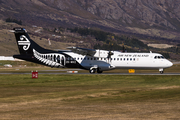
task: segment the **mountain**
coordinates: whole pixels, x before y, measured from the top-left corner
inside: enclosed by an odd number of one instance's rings
[[[104,30],[109,31],[120,33],[130,33],[141,34],[151,36],[161,37],[170,39],[174,39],[178,40],[180,37],[179,33],[180,31],[180,0],[7,0],[0,0],[0,17],[4,20],[8,18],[12,18],[17,19],[22,21],[23,25],[35,25],[43,27],[52,27],[50,28],[59,27],[92,27],[99,28]]]
[[[18,53],[18,49],[14,46],[17,44],[13,41],[14,37],[12,33],[8,33],[8,30],[18,26],[26,28],[34,40],[43,47],[50,49],[64,49],[69,46],[78,46],[92,49],[96,47],[100,49],[100,47],[105,47],[101,49],[106,49],[110,42],[116,43],[116,47],[121,46],[123,42],[128,49],[138,51],[143,50],[157,52],[161,52],[169,54],[172,59],[180,59],[179,53],[178,49],[180,45],[180,7],[180,1],[176,0],[7,0],[0,0],[0,41],[1,45],[0,50],[0,55],[12,55]],[[137,47],[140,42],[153,46],[159,44],[172,46],[172,48],[163,49],[147,47]],[[98,40],[97,34],[102,37],[104,36],[108,39]],[[47,38],[50,38],[52,42],[51,46],[48,45]],[[9,23],[4,21],[12,21],[19,24]],[[75,28],[79,27],[79,31]],[[70,31],[74,29],[74,33]],[[98,31],[102,30],[106,32]],[[96,30],[96,33],[92,32]],[[85,32],[91,32],[88,34]],[[82,35],[82,30],[84,32]]]

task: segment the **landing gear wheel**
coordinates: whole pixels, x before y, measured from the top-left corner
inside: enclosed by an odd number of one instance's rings
[[[96,72],[96,69],[94,68],[88,71],[92,74]]]
[[[104,72],[102,71],[97,71],[97,73],[101,74],[102,73]]]
[[[99,67],[97,70],[97,74],[98,72],[99,74],[103,72],[104,71],[99,70]]]
[[[160,74],[163,74],[164,72],[163,68],[160,68],[159,70]]]

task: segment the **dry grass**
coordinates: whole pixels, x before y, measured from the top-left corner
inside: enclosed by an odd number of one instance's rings
[[[156,119],[160,120],[169,119],[180,119],[179,115],[180,109],[180,101],[175,101],[167,100],[166,102],[163,100],[156,101],[156,100],[141,102],[135,102],[123,103],[119,102],[113,103],[100,103],[102,102],[94,103],[87,103],[83,104],[70,102],[65,102],[58,98],[59,99],[52,99],[35,101],[27,102],[23,102],[11,104],[1,105],[0,107],[0,111],[1,119],[55,119],[88,119],[92,120],[97,119],[105,120],[114,119],[147,119],[152,120]]]
[[[119,119],[125,120],[128,119],[136,120],[139,119],[147,119],[152,120],[156,119],[160,120],[169,119],[180,119],[179,115],[180,109],[180,91],[180,82],[179,76],[124,76],[92,75],[40,75],[38,79],[31,79],[29,75],[0,75],[0,86],[1,84],[0,93],[1,91],[0,100],[0,113],[1,119],[31,119],[35,120],[48,119],[85,119],[92,120],[96,119],[100,120]]]
[[[176,33],[174,32],[165,31],[156,29],[146,29],[136,28],[128,27],[126,28],[136,32],[140,34],[143,34],[153,36],[162,37],[160,38],[174,39],[177,37]]]
[[[148,44],[148,46],[156,48],[163,49],[169,48],[174,46],[175,45],[162,44]]]

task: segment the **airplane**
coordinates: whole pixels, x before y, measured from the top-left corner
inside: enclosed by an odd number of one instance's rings
[[[64,68],[78,68],[82,69],[89,70],[90,73],[101,73],[104,71],[106,71],[114,69],[124,69],[122,68],[129,69],[158,69],[161,74],[163,73],[165,68],[170,68],[173,64],[173,63],[163,57],[163,55],[156,53],[128,53],[116,51],[112,51],[102,50],[96,49],[98,50],[84,48],[74,47],[68,47],[69,50],[61,50],[57,51],[53,50],[45,49],[40,46],[31,39],[30,38],[27,31],[23,28],[19,28],[17,27],[10,31],[15,34],[15,36],[20,54],[12,56],[16,58],[36,63],[44,65],[51,67]]]

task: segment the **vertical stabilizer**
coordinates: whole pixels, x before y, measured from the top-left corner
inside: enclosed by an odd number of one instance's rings
[[[52,52],[52,50],[48,50],[43,48],[36,43],[31,39],[30,38],[27,32],[24,28],[14,28],[13,31],[14,32],[18,47],[19,51],[21,55],[33,55],[33,49],[41,53],[48,53]]]
[[[15,36],[19,51],[21,55],[28,55],[26,54],[32,55],[32,52],[31,45],[32,47],[31,43],[29,35],[28,35],[26,30],[22,28],[15,28],[13,29],[14,31]]]

